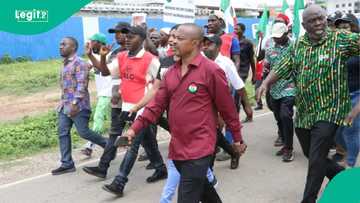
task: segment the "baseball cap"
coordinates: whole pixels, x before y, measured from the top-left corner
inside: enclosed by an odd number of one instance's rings
[[[204,36],[204,40],[206,40],[210,41],[214,43],[218,46],[221,46],[222,42],[220,37],[218,35],[214,34],[209,34]]]
[[[92,41],[97,41],[101,43],[106,44],[106,36],[102,33],[97,33],[93,35],[88,39]]]
[[[274,38],[279,38],[283,36],[284,34],[284,33],[288,32],[288,26],[287,28],[286,24],[282,23],[275,23],[272,27],[271,37]]]
[[[214,15],[215,16],[220,20],[220,19],[224,21],[225,23],[225,16],[223,12],[219,10],[217,10],[213,11],[210,15]]]
[[[342,22],[353,23],[357,25],[359,24],[357,18],[352,14],[348,14],[350,13],[344,14],[344,13],[336,19],[334,23],[336,24],[334,25],[337,25],[341,23]]]
[[[133,34],[138,35],[144,39],[146,38],[146,30],[141,26],[128,26],[130,27],[125,27],[120,30],[120,32],[125,33],[129,33]]]
[[[119,32],[124,28],[130,27],[130,24],[126,22],[120,22],[113,28],[108,29],[109,34],[110,33],[114,33]]]

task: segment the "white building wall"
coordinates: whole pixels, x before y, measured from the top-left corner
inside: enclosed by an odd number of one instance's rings
[[[357,16],[358,17],[360,17],[360,0],[328,0],[327,3],[327,8],[329,13],[332,13],[336,11],[341,11],[347,13],[351,13]]]

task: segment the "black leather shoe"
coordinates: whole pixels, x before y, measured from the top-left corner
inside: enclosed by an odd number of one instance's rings
[[[145,180],[149,183],[152,183],[160,180],[168,178],[167,177],[167,173],[166,168],[161,168],[163,169],[158,169],[152,174],[154,175],[152,175]]]
[[[106,178],[107,172],[107,171],[96,166],[97,167],[83,167],[83,171],[84,171],[89,174],[100,178],[104,178],[102,179]]]
[[[239,165],[240,154],[238,152],[234,153],[237,155],[231,157],[231,160],[230,169],[237,169]]]
[[[51,171],[52,175],[59,175],[72,172],[75,172],[76,170],[74,166],[69,168],[67,168],[60,166],[60,167]]]
[[[119,197],[122,197],[123,195],[124,186],[119,184],[114,181],[110,184],[106,184],[101,188],[108,192],[109,192]]]
[[[150,162],[146,167],[146,170],[150,170],[155,169],[154,165]]]

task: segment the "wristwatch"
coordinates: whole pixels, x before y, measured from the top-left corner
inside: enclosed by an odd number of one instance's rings
[[[78,101],[77,100],[73,100],[72,103],[73,105],[77,105]]]

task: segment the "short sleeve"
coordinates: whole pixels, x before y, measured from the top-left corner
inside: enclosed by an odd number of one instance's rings
[[[108,68],[111,74],[111,76],[115,77],[119,77],[119,65],[117,57],[116,59],[112,60],[112,62],[108,64],[107,65]]]
[[[233,55],[240,54],[240,47],[238,39],[237,40],[234,36],[232,39],[231,50],[231,54]]]
[[[157,78],[158,72],[159,72],[160,64],[159,60],[155,57],[154,57],[149,65],[147,75],[147,77],[149,77],[148,81],[151,81]]]

